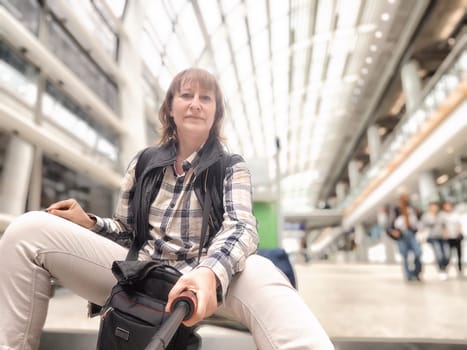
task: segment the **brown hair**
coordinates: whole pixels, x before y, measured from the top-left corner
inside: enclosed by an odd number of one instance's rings
[[[216,108],[214,121],[210,131],[209,139],[214,138],[222,140],[221,132],[222,122],[224,115],[224,104],[222,92],[216,78],[212,74],[205,70],[198,68],[189,68],[177,74],[173,79],[166,93],[166,95],[159,111],[159,119],[161,123],[161,137],[158,143],[161,144],[165,144],[173,140],[177,142],[177,132],[173,117],[170,116],[170,112],[175,94],[180,91],[180,87],[185,83],[190,82],[198,83],[204,89],[212,91],[215,96]]]

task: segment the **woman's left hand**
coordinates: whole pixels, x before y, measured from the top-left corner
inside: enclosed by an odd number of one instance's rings
[[[217,307],[217,298],[216,296],[217,280],[216,276],[211,269],[204,267],[199,267],[183,275],[177,282],[171,290],[168,297],[168,302],[166,307],[166,311],[170,311],[173,302],[182,292],[187,290],[192,292],[196,295],[197,303],[194,313],[191,318],[182,323],[186,326],[192,326],[202,320],[212,315],[215,311]]]

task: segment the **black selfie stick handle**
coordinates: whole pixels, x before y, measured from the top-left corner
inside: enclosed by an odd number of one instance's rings
[[[183,321],[189,319],[194,313],[196,309],[196,295],[190,291],[184,291],[175,300],[172,305],[171,314],[152,338],[150,342],[146,347],[145,350],[165,350],[170,342],[173,336]]]

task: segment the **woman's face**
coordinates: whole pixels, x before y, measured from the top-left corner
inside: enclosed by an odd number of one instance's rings
[[[215,93],[212,91],[204,89],[195,81],[181,82],[180,91],[174,95],[170,114],[174,119],[179,137],[198,137],[203,138],[205,142],[209,135],[210,130],[214,122],[216,107]]]

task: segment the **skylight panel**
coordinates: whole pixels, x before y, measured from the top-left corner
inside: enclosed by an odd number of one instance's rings
[[[187,0],[163,0],[165,4],[164,8],[165,7],[171,19],[175,20],[177,15],[178,14],[182,11],[183,7],[187,4]]]
[[[337,6],[338,17],[337,28],[350,28],[354,27],[357,23],[358,15],[360,10],[361,4],[361,0],[353,0],[351,6],[349,6],[349,0],[340,0]]]
[[[162,44],[166,43],[169,36],[172,33],[173,29],[172,23],[170,19],[163,6],[155,6],[156,2],[149,2],[150,6],[147,11],[148,21],[153,23],[154,25],[152,26],[156,33]]]
[[[329,50],[329,54],[332,56],[342,55],[353,51],[355,47],[357,37],[355,30],[352,29],[348,31],[340,31],[336,32],[333,39],[330,43]]]
[[[320,48],[314,46],[313,51],[313,55],[312,62],[309,73],[309,83],[314,84],[312,85],[318,84],[322,81],[323,77],[323,69],[325,60],[325,56],[320,52]]]
[[[173,40],[169,40],[168,46],[166,48],[167,58],[173,66],[177,70],[185,69],[191,65],[189,61],[186,56],[184,51],[180,44],[180,42],[176,36],[172,36]]]
[[[236,51],[240,48],[246,45],[248,41],[248,36],[245,21],[245,14],[243,6],[238,6],[235,10],[228,14],[226,18],[226,22],[229,30],[229,33],[232,44],[233,50]]]
[[[224,96],[226,99],[230,99],[234,94],[238,93],[238,87],[234,69],[232,65],[229,65],[225,70],[221,70],[220,81],[220,83],[222,87],[222,91],[224,92]]]
[[[218,70],[221,71],[226,67],[230,66],[232,61],[230,50],[227,39],[227,35],[225,30],[226,29],[222,28],[211,37],[211,43],[214,55],[214,57]]]
[[[226,14],[230,12],[234,9],[239,6],[242,6],[241,2],[243,1],[241,0],[220,0],[222,8],[224,14]],[[199,0],[202,1],[204,0]]]
[[[252,67],[249,48],[250,47],[246,46],[244,48],[237,52],[235,58],[239,75],[239,79],[243,80],[248,78],[249,76],[252,72]]]
[[[328,32],[332,30],[331,26],[333,15],[333,1],[324,0],[318,2],[318,12],[316,17],[315,30],[316,33],[324,33]]]
[[[298,90],[303,88],[304,84],[305,75],[304,74],[306,61],[306,51],[302,50],[300,50],[294,54],[293,71],[293,90]]]
[[[256,97],[256,81],[253,80],[255,79],[250,79],[243,81],[242,84],[241,83],[244,100],[249,101],[247,100],[255,99]]]
[[[161,58],[160,54],[149,37],[148,33],[143,30],[140,43],[140,50],[143,60],[154,75],[157,76],[158,73],[161,67]]]
[[[188,3],[180,14],[178,22],[179,26],[182,28],[184,41],[189,48],[193,56],[196,60],[201,54],[204,49],[206,44],[193,8],[192,4]]]
[[[165,91],[167,90],[169,86],[172,79],[172,74],[171,74],[166,66],[162,66],[160,73],[158,77],[159,79],[159,83],[162,89]]]
[[[343,73],[346,62],[346,54],[335,57],[331,57],[330,61],[329,62],[327,72],[326,79],[331,80],[342,78]]]
[[[266,81],[262,81],[258,83],[259,96],[259,100],[261,107],[262,111],[268,109],[272,106],[273,102],[271,93],[270,88],[266,87],[269,85]],[[273,117],[271,115],[272,111],[269,112],[271,112],[269,116],[265,116],[263,117],[269,118]]]
[[[288,17],[289,15],[289,1],[269,1],[270,11],[270,16],[272,20],[274,20],[280,17]]]
[[[266,1],[264,0],[246,0],[246,6],[249,22],[249,27],[251,35],[252,36],[256,35],[259,31],[265,30],[268,22],[267,16]]]
[[[218,4],[217,0],[202,0],[198,2],[205,25],[209,34],[213,34],[216,29],[221,25],[222,21],[221,13]]]
[[[271,45],[272,45],[271,49],[274,54],[278,52],[285,51],[288,49],[289,38],[288,17],[281,17],[276,19],[271,22]]]
[[[125,3],[126,5],[127,0],[100,0],[102,3],[102,1],[106,3],[107,6],[112,12],[116,17],[121,17],[125,8]]]
[[[251,43],[256,67],[260,67],[262,65],[268,60],[269,56],[269,50],[268,33],[265,29],[255,35],[252,39],[252,43]]]

